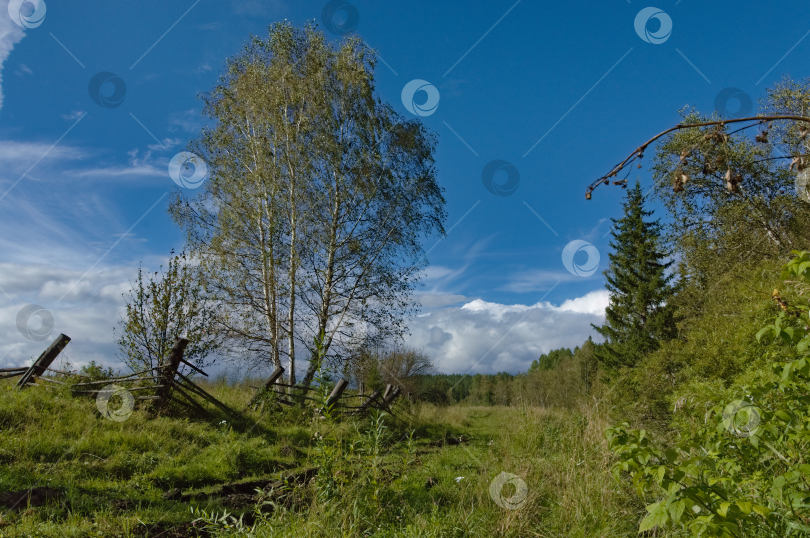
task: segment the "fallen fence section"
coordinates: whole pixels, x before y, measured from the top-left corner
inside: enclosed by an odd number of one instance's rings
[[[364,395],[365,385],[361,383],[359,394],[345,394],[349,382],[342,378],[337,381],[330,394],[323,402],[323,407],[316,409],[316,414],[322,414],[324,409],[340,412],[344,411],[356,414],[362,414],[373,408],[390,412],[390,406],[401,393],[400,387],[388,384],[383,395],[378,389],[370,396]],[[263,411],[265,402],[259,400],[263,394],[271,393],[277,396],[276,403],[292,406],[296,405],[286,398],[294,400],[302,399],[321,403],[320,399],[301,394],[293,395],[283,389],[285,388],[304,392],[317,390],[317,387],[306,387],[288,384],[280,381],[284,368],[278,366],[262,387],[251,387],[258,390],[244,410],[251,408]],[[357,398],[366,399],[358,406],[351,406],[344,403],[348,398]]]
[[[239,416],[239,414],[200,387],[190,379],[178,371],[182,364],[207,377],[206,373],[184,359],[183,354],[189,340],[182,338],[177,339],[166,361],[163,365],[125,375],[94,381],[83,381],[76,383],[69,383],[43,376],[48,371],[68,378],[87,378],[80,374],[51,369],[50,366],[59,354],[72,339],[61,333],[30,367],[0,369],[0,379],[21,376],[16,385],[20,389],[32,386],[49,387],[36,382],[41,380],[50,383],[52,388],[59,388],[54,386],[67,386],[72,394],[95,395],[105,392],[103,387],[112,383],[128,383],[146,382],[150,384],[142,386],[127,387],[128,392],[155,390],[154,395],[136,396],[135,400],[153,400],[157,411],[164,410],[169,401],[205,414],[212,415],[196,399],[202,399],[232,416]]]

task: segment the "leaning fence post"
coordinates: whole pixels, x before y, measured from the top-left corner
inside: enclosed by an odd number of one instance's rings
[[[387,397],[384,397],[384,406],[388,407],[399,395],[400,393],[400,386],[396,386],[390,393]]]
[[[157,403],[158,410],[163,407],[168,403],[175,377],[185,349],[190,340],[183,338],[178,338],[171,350],[162,370],[160,383],[161,387],[157,389],[156,396],[158,396]]]
[[[357,410],[358,413],[365,411],[371,404],[376,398],[380,397],[381,393],[379,390],[375,390],[368,398],[365,402],[364,401]]]
[[[257,400],[265,391],[269,391],[274,383],[279,379],[284,372],[284,368],[279,366],[270,376],[265,384],[264,388],[259,390],[248,405],[248,407],[254,406],[254,405]],[[262,404],[262,410],[263,408],[263,402]]]
[[[40,376],[45,373],[45,369],[49,367],[59,354],[70,341],[70,337],[60,334],[23,375],[16,385],[17,388],[22,388],[35,376]]]
[[[327,399],[324,407],[328,408],[332,406],[341,396],[345,389],[348,385],[348,383],[344,378],[339,379],[330,395]]]

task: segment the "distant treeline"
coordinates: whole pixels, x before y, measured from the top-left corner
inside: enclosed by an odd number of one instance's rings
[[[511,374],[504,372],[493,374],[446,374],[433,372],[432,364],[426,364],[425,370],[432,371],[408,375],[407,369],[391,367],[396,361],[397,353],[391,352],[372,354],[360,363],[366,366],[365,371],[355,376],[356,384],[363,382],[368,391],[377,389],[388,383],[401,386],[403,392],[410,393],[411,399],[442,405],[510,405],[522,403],[543,406],[573,407],[584,397],[588,397],[595,383],[597,365],[594,350],[598,345],[589,340],[580,347],[553,350],[534,361],[526,373]],[[385,375],[385,372],[397,372],[402,375]]]

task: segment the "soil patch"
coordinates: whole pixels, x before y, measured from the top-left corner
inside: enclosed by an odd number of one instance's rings
[[[318,472],[318,468],[310,468],[289,475],[283,480],[277,480],[271,481],[266,479],[239,483],[223,484],[220,488],[209,493],[201,492],[184,494],[177,488],[164,492],[164,499],[188,503],[189,501],[207,498],[219,498],[223,503],[236,508],[251,506],[258,499],[257,490],[261,490],[265,495],[273,491],[273,498],[282,497],[284,484],[307,484]]]
[[[0,505],[15,510],[26,510],[29,506],[34,507],[43,506],[50,502],[57,501],[65,495],[62,491],[46,487],[37,487],[28,489],[4,493],[0,493]]]

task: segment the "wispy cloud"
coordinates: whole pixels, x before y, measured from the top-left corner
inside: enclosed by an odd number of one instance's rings
[[[8,58],[15,45],[21,41],[26,35],[22,28],[17,25],[7,16],[9,0],[0,0],[0,110],[2,110],[4,98],[2,88],[2,69],[4,64]]]
[[[17,70],[15,70],[15,74],[19,76],[31,75],[35,74],[31,68],[24,64],[20,64]]]
[[[199,24],[197,28],[201,30],[218,30],[222,27],[222,23],[219,21],[215,21],[217,22],[213,22],[200,25]]]
[[[74,121],[78,119],[86,114],[86,112],[81,110],[75,110],[77,111],[73,111],[69,114],[65,114],[61,115],[62,118],[68,121]]]
[[[0,167],[7,170],[13,167],[29,166],[32,160],[39,158],[52,144],[48,143],[28,142],[19,142],[11,140],[1,140],[0,145]],[[88,152],[79,148],[64,145],[60,145],[53,148],[46,158],[46,160],[56,161],[57,160],[78,160],[83,158],[88,155]]]
[[[198,110],[192,109],[179,112],[172,113],[169,118],[168,125],[168,132],[175,132],[178,130],[182,130],[189,133],[195,133],[199,131],[202,126],[202,121],[201,114]]]
[[[415,293],[412,297],[414,301],[422,305],[422,307],[430,309],[453,305],[463,302],[467,302],[471,299],[463,295],[440,293]]]
[[[551,271],[535,269],[529,270],[519,271],[510,275],[505,283],[496,289],[500,291],[506,291],[518,293],[527,293],[537,291],[543,291],[547,290],[557,282],[561,281],[564,282],[579,281],[583,280],[582,278],[571,274],[566,271]],[[601,274],[597,274],[594,279],[601,277]]]

